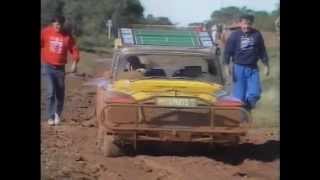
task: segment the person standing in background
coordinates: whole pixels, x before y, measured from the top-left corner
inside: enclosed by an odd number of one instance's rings
[[[244,15],[240,17],[240,29],[232,33],[228,39],[226,45],[224,53],[224,57],[225,71],[228,77],[231,73],[229,65],[231,59],[233,63],[233,68],[232,77],[233,81],[232,88],[232,95],[240,100],[244,103],[247,110],[250,111],[254,108],[257,102],[260,98],[262,91],[260,79],[258,65],[257,65],[259,58],[264,65],[264,72],[267,77],[269,74],[269,59],[266,50],[263,37],[261,33],[257,30],[252,27],[254,20],[254,16],[250,15]]]
[[[67,62],[68,51],[71,55],[73,60],[71,68],[71,72],[74,73],[77,71],[77,65],[80,58],[79,51],[77,47],[74,39],[72,35],[63,30],[65,19],[63,16],[55,16],[52,20],[50,25],[42,29],[41,34],[41,55],[42,67],[45,73],[45,78],[47,86],[47,95],[46,116],[49,125],[57,125],[60,123],[61,115],[63,110],[65,91],[65,66]]]

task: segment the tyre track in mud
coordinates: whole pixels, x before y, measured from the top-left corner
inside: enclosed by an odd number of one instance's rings
[[[188,147],[184,147],[184,153],[171,153],[163,152],[161,148],[155,150],[155,152],[148,152],[148,149],[137,152],[137,156],[125,156],[113,158],[106,158],[98,152],[95,144],[96,140],[96,131],[94,111],[95,101],[95,87],[82,86],[84,82],[92,80],[97,76],[84,74],[76,77],[66,76],[66,96],[65,109],[61,126],[53,127],[48,127],[45,121],[42,122],[41,138],[42,142],[41,147],[42,179],[75,180],[81,179],[90,180],[192,180],[231,179],[279,179],[279,147],[280,145],[278,129],[260,129],[252,130],[249,135],[246,142],[242,144],[236,149],[209,152],[202,150],[203,146]],[[44,112],[45,97],[41,107]],[[98,76],[102,74],[102,68],[98,70]]]
[[[197,158],[193,159],[192,157],[181,158],[171,157],[161,157],[157,158],[142,156],[139,157],[137,157],[137,161],[139,159],[142,161],[143,165],[155,172],[158,172],[158,176],[157,179],[166,180],[174,179],[177,180],[199,180],[204,179],[203,175],[214,177],[218,177],[212,172],[211,167],[209,172],[206,170],[204,165],[207,165],[211,162],[207,162],[207,159]],[[221,171],[219,172],[220,176],[222,174],[227,175]],[[199,168],[201,168],[201,174],[199,174]],[[197,163],[200,161],[202,163]],[[215,176],[210,176],[213,174]]]

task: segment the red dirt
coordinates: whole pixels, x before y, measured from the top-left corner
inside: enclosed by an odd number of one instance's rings
[[[96,133],[97,129],[95,123],[94,109],[95,105],[95,87],[83,87],[82,84],[94,76],[89,76],[77,77],[67,76],[66,82],[67,86],[66,95],[65,110],[63,116],[64,120],[60,126],[53,127],[49,127],[45,121],[42,122],[42,146],[41,144],[42,179],[63,180],[71,179],[80,180],[177,180],[241,179],[279,179],[279,167],[280,161],[279,148],[280,144],[279,135],[279,129],[252,129],[246,138],[246,142],[234,148],[227,148],[208,151],[200,145],[184,145],[146,146],[144,150],[139,150],[135,156],[130,155],[114,158],[106,158],[97,151],[96,144]],[[45,103],[43,100],[42,105],[42,111]],[[101,74],[101,68],[97,73]]]

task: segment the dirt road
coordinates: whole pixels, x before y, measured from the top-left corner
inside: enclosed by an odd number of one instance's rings
[[[98,152],[95,144],[96,136],[96,131],[94,111],[95,101],[95,87],[91,87],[83,86],[83,84],[101,75],[102,70],[110,64],[110,58],[103,61],[99,60],[96,62],[101,64],[100,68],[96,70],[96,74],[80,74],[80,76],[66,76],[66,82],[67,86],[66,95],[65,110],[63,115],[64,121],[60,126],[54,127],[49,127],[43,118],[42,125],[41,136],[42,142],[41,147],[42,179],[47,180],[148,180],[210,180],[215,179],[219,180],[238,179],[279,179],[279,167],[280,161],[279,148],[280,144],[279,137],[279,129],[253,129],[249,134],[245,143],[241,144],[236,148],[213,150],[209,152],[200,145],[185,146],[187,145],[167,145],[165,149],[152,146],[153,151],[149,151],[149,146],[144,150],[139,150],[136,155],[130,155],[114,158],[107,158],[103,156]],[[45,97],[45,88],[44,87],[41,108],[44,114]],[[170,147],[176,151],[169,151]]]

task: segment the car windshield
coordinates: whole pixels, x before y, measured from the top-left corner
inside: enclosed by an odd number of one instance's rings
[[[203,81],[214,82],[220,83],[220,72],[218,68],[218,63],[214,60],[207,57],[198,56],[194,55],[130,55],[120,59],[118,68],[117,69],[118,79],[130,79],[130,77],[124,75],[130,73],[134,73],[142,75],[138,79],[158,78],[161,79],[183,79]],[[125,77],[127,78],[120,78]]]

